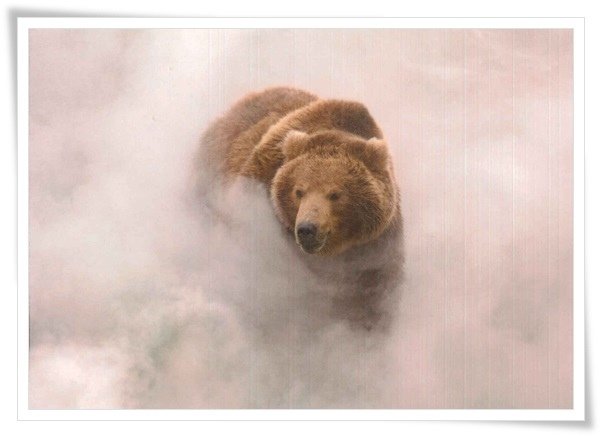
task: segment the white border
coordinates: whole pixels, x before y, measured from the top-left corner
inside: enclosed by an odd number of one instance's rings
[[[584,351],[584,95],[584,18],[164,18],[18,18],[17,42],[18,50],[18,225],[18,281],[20,291],[18,295],[18,420],[509,420],[580,421],[585,420]],[[28,405],[29,319],[28,270],[28,149],[29,110],[28,31],[33,28],[246,28],[498,28],[573,28],[574,38],[574,197],[573,294],[574,348],[573,353],[574,385],[573,409],[495,409],[489,410],[459,409],[313,410],[61,410],[29,410]]]
[[[28,47],[29,43],[28,32],[29,28],[19,18],[17,33],[17,113],[18,169],[17,178],[18,200],[17,206],[18,250],[18,265],[17,269],[18,291],[17,300],[18,304],[17,319],[18,327],[17,354],[18,368],[17,413],[18,419],[22,416],[21,411],[28,409],[28,382],[29,352],[29,265],[28,261],[29,249],[29,217],[28,213],[29,173],[28,157],[29,147],[28,135],[29,127],[29,95],[28,91],[29,77],[28,61],[29,57]]]
[[[55,18],[27,17],[18,19],[19,24],[31,28],[151,28],[174,29],[197,28],[351,28],[502,28],[510,29],[515,28],[572,28],[583,27],[583,18],[394,18],[386,17],[364,18],[337,18],[333,17],[311,18],[286,17],[274,18],[253,18],[249,17],[227,18],[78,18],[71,17]]]

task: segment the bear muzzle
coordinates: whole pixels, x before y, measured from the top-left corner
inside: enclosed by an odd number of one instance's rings
[[[295,231],[296,241],[300,246],[304,252],[311,254],[315,253],[322,249],[326,242],[328,233],[321,232],[318,225],[310,221],[304,221],[297,224]]]

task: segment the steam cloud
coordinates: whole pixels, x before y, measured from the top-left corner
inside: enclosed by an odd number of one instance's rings
[[[371,407],[571,407],[570,163],[571,34],[566,31],[451,31],[33,30],[30,34],[30,406],[34,408],[124,408]],[[297,86],[324,96],[360,100],[369,107],[392,145],[402,197],[406,244],[406,280],[393,329],[385,334],[360,331],[327,317],[328,290],[297,259],[297,248],[286,238],[262,188],[246,180],[215,196],[228,221],[218,220],[190,197],[193,160],[202,130],[243,93],[278,84]]]

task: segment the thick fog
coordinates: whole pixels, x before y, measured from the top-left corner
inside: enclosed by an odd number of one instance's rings
[[[349,30],[31,30],[30,35],[29,245],[30,325],[29,399],[32,408],[396,408],[559,408],[572,406],[572,36],[569,31]],[[365,331],[328,317],[329,292],[298,259],[298,247],[287,237],[274,214],[264,188],[243,180],[227,191],[214,191],[222,217],[208,213],[192,194],[195,155],[203,129],[245,93],[276,85],[298,86],[326,98],[358,99],[368,107],[390,143],[401,194],[405,239],[405,279],[394,305],[394,323],[389,331]]]

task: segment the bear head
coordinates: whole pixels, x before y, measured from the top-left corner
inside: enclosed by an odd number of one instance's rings
[[[367,139],[344,131],[332,129],[309,133],[291,129],[284,138],[280,145],[284,160],[276,172],[271,184],[271,199],[279,219],[294,234],[296,241],[305,253],[325,255],[337,255],[352,247],[366,243],[379,237],[390,224],[397,213],[398,204],[397,191],[387,145],[383,139],[375,138]]]

